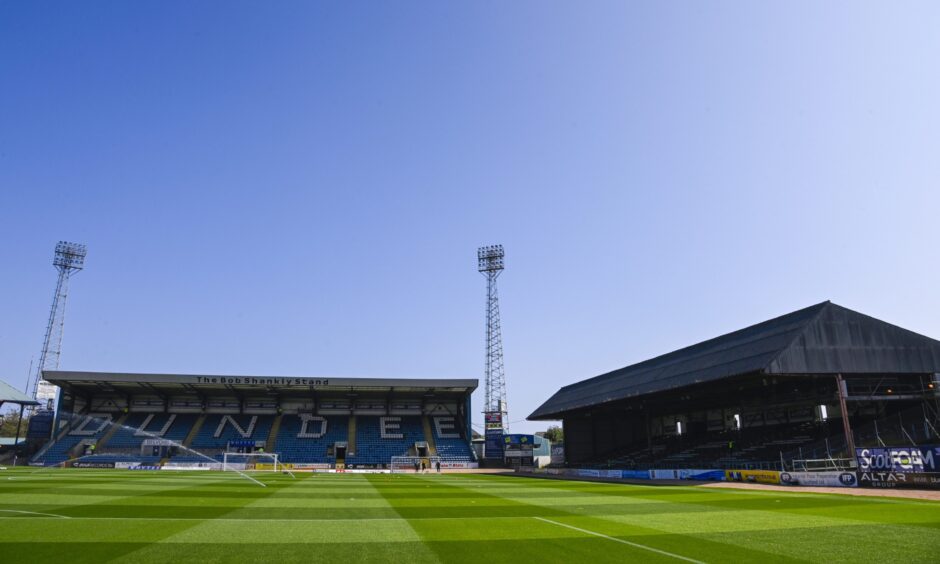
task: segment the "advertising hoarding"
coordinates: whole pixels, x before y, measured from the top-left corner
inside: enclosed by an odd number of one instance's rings
[[[940,446],[902,446],[900,447],[883,447],[857,448],[856,453],[859,472],[940,472]]]
[[[441,465],[441,469],[475,469],[479,467],[479,464],[475,462],[450,462],[442,461],[440,465]]]
[[[781,484],[788,485],[814,486],[821,487],[858,487],[858,480],[855,472],[841,471],[819,471],[817,472],[782,472],[780,475]]]
[[[655,469],[650,471],[653,479],[660,480],[684,480],[721,481],[725,480],[725,470],[701,469],[677,469],[661,470]]]
[[[884,488],[940,489],[940,473],[906,472],[878,471],[860,471],[858,474],[858,482],[861,487]]]
[[[751,482],[769,484],[780,484],[780,472],[767,470],[728,470],[724,472],[726,481]]]
[[[292,470],[327,470],[332,469],[332,465],[329,463],[294,463],[290,466]]]
[[[108,468],[115,468],[115,462],[91,462],[77,461],[72,463],[72,468],[95,468],[99,469]]]

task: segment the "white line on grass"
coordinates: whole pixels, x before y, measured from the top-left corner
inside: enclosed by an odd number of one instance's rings
[[[0,512],[5,512],[25,514],[36,515],[65,519],[70,519],[70,517],[66,516],[47,513],[36,512],[17,510],[8,510],[0,509]]]
[[[591,531],[541,517],[533,517],[534,519],[567,528],[584,533],[631,546],[660,554],[696,564],[706,564],[703,562],[676,554],[637,543],[632,542]]]
[[[76,516],[70,517],[51,514],[35,513],[39,515],[47,515],[53,518],[63,518],[75,520],[106,520],[129,521],[194,521],[251,522],[255,523],[263,522],[327,523],[338,522],[385,521],[415,521],[466,520],[520,519],[528,518],[521,516],[497,516],[475,517],[418,517],[414,518],[392,517],[368,518],[327,518],[323,519],[293,518],[225,518],[203,517],[112,517],[98,516]],[[14,519],[15,517],[0,516],[0,520],[5,519]],[[46,517],[37,517],[34,519],[43,519]]]

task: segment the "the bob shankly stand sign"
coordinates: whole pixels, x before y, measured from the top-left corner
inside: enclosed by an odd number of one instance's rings
[[[295,377],[265,377],[243,376],[195,376],[195,382],[191,383],[199,385],[239,385],[291,387],[291,386],[310,387],[325,387],[330,385],[330,379]],[[343,386],[343,383],[338,383],[339,386]]]

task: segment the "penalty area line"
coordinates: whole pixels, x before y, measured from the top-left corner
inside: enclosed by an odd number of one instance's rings
[[[544,522],[567,528],[577,531],[634,547],[696,564],[705,564],[704,562],[659,549],[633,542],[584,529],[552,520],[535,516],[534,519]]]

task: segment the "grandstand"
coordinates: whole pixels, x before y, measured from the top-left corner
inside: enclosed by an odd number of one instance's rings
[[[452,468],[476,466],[476,457],[470,446],[470,399],[477,380],[381,379],[323,379],[279,377],[131,374],[49,371],[43,377],[61,388],[54,431],[49,440],[32,454],[31,464],[100,467],[164,466],[182,468],[197,466],[217,467],[226,452],[255,452],[278,453],[280,462],[298,469],[386,469],[394,456],[438,457]]]
[[[832,467],[849,468],[855,465],[855,448],[894,445],[926,445],[940,441],[940,342],[829,302],[825,302],[729,334],[562,388],[529,416],[529,420],[563,420],[566,461],[569,466],[620,468],[636,470],[697,468],[786,470],[807,461],[824,461]]]

